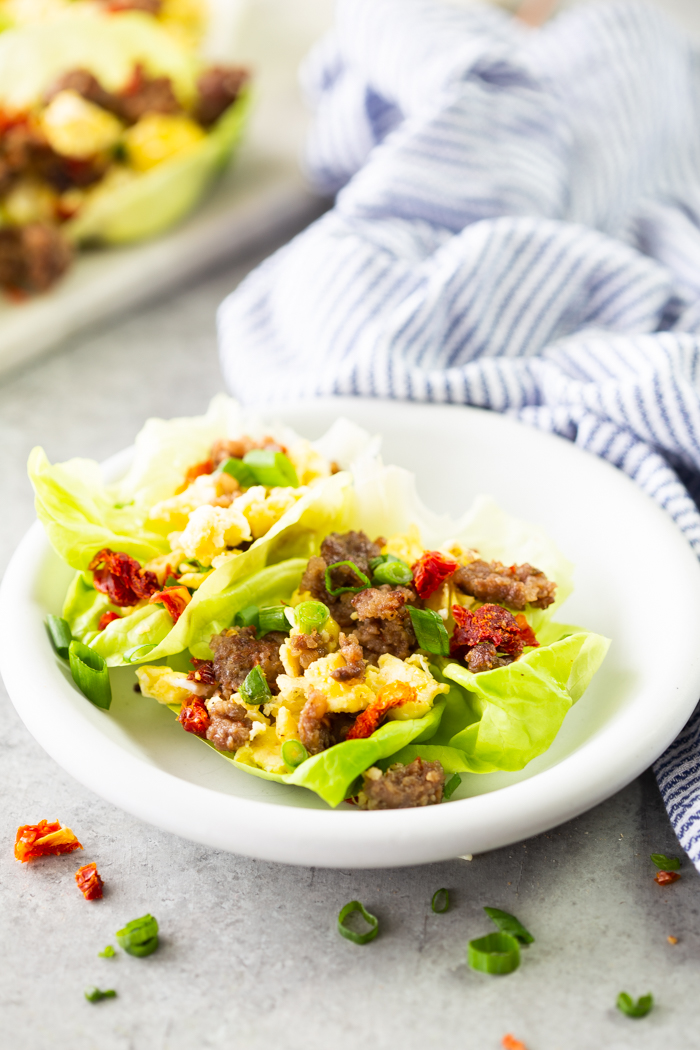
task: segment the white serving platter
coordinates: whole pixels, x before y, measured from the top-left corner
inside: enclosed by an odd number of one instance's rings
[[[183,732],[167,709],[132,692],[135,672],[127,667],[113,672],[114,700],[109,714],[95,708],[75,689],[65,665],[54,656],[43,625],[46,612],[58,613],[70,574],[50,548],[38,522],[29,530],[12,559],[0,591],[0,669],[16,709],[34,737],[61,766],[102,797],[156,826],[210,846],[264,859],[315,866],[367,868],[423,863],[497,848],[551,828],[614,794],[658,757],[682,728],[700,695],[700,565],[671,519],[619,471],[563,440],[522,425],[510,418],[471,408],[351,399],[326,399],[276,412],[276,416],[313,440],[341,414],[384,437],[384,459],[416,471],[420,495],[435,510],[458,515],[478,493],[491,493],[506,511],[543,526],[576,565],[576,590],[557,617],[610,636],[611,651],[588,691],[570,713],[550,750],[518,774],[465,775],[456,801],[425,809],[364,813],[344,805],[333,811],[310,792],[261,780],[241,772]],[[659,642],[655,608],[673,609],[673,628]],[[128,451],[106,465],[115,478],[128,463]],[[662,594],[653,594],[647,566],[653,565],[653,582],[663,581]]]

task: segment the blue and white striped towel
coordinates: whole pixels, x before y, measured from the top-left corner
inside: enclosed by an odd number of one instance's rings
[[[667,510],[700,557],[700,552],[700,304],[700,62],[683,35],[656,9],[632,0],[580,6],[533,32],[488,5],[448,6],[433,0],[338,0],[336,27],[309,58],[303,76],[317,114],[307,157],[311,177],[322,190],[338,195],[333,209],[257,269],[220,308],[221,361],[229,389],[245,401],[277,402],[314,393],[374,396],[470,404],[513,413],[531,424],[564,436],[622,468]],[[700,870],[700,710],[655,768],[664,799],[680,842]]]

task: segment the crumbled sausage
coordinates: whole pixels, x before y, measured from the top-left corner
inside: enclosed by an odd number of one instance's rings
[[[299,739],[310,755],[316,754],[331,746],[332,742],[331,724],[328,712],[328,703],[324,694],[319,690],[311,688],[298,720]]]
[[[326,604],[336,622],[344,629],[355,625],[355,609],[352,603],[353,593],[346,592],[334,597],[327,590],[325,584],[326,569],[335,563],[348,560],[353,562],[365,575],[370,575],[369,560],[378,556],[385,541],[381,537],[375,542],[370,541],[365,533],[351,531],[344,534],[333,533],[324,539],[319,556],[310,559],[300,584],[300,590],[310,592],[313,598]],[[342,586],[356,587],[360,581],[348,566],[333,571],[333,589]]]
[[[209,701],[207,705],[211,720],[205,736],[217,749],[231,752],[236,750],[248,741],[253,722],[248,718],[246,709],[242,705],[225,700],[215,698]]]
[[[399,586],[395,587],[385,584],[378,587],[366,589],[354,595],[351,600],[360,620],[376,618],[404,622],[408,615],[405,609],[406,604],[415,602],[416,596],[414,592],[408,588]]]
[[[231,458],[242,459],[248,452],[258,449],[265,449],[275,451],[286,451],[270,437],[266,437],[259,441],[246,436],[236,439],[219,439],[213,443],[210,453],[210,457],[213,462],[213,468],[217,467]]]
[[[0,229],[0,285],[6,288],[34,293],[45,292],[60,278],[69,266],[72,256],[71,247],[57,228],[43,223],[33,223],[19,227],[8,226]]]
[[[331,672],[331,677],[337,681],[347,681],[364,678],[365,666],[362,649],[354,635],[347,636],[341,632],[339,639],[339,650],[345,661],[344,665]]]
[[[347,560],[351,561],[367,575],[369,571],[369,560],[381,554],[381,547],[385,545],[385,540],[381,537],[372,542],[363,531],[350,531],[343,534],[331,533],[322,541],[320,553],[328,566],[336,562]],[[348,568],[349,581],[340,585],[357,585],[357,580]]]
[[[504,666],[513,662],[513,656],[499,653],[493,643],[489,641],[485,641],[478,644],[464,656],[467,667],[473,674]]]
[[[354,634],[363,651],[365,661],[376,665],[380,656],[387,653],[404,660],[417,648],[417,642],[406,604],[416,602],[416,594],[410,588],[383,586],[369,589],[352,596],[352,603],[359,617]]]
[[[528,604],[543,609],[554,603],[557,584],[547,579],[542,571],[526,563],[507,567],[497,561],[488,563],[482,560],[477,560],[457,569],[452,579],[456,587],[463,592],[484,602],[504,603],[522,612]]]
[[[105,90],[95,76],[88,70],[81,68],[76,68],[63,74],[53,83],[44,96],[46,103],[50,102],[60,91],[69,90],[81,95],[85,99],[107,110],[113,110],[115,95]]]
[[[442,801],[445,778],[444,770],[439,762],[425,762],[421,758],[417,758],[408,765],[398,763],[392,766],[383,774],[375,767],[365,772],[363,787],[358,798],[361,807],[370,810],[403,809],[437,804]]]
[[[290,637],[290,647],[293,655],[296,656],[302,669],[305,670],[314,662],[318,659],[328,654],[328,649],[324,644],[321,636],[317,630],[313,630],[310,634],[301,634]]]
[[[160,13],[163,4],[163,0],[102,0],[103,4],[111,13],[133,11],[137,11],[156,16]]]
[[[241,67],[213,66],[203,72],[199,77],[197,83],[198,99],[194,113],[195,118],[203,127],[208,127],[215,123],[236,99],[249,76],[248,70]]]
[[[135,123],[148,113],[175,114],[181,112],[181,106],[174,92],[170,78],[166,76],[152,78],[148,76],[141,64],[137,64],[131,79],[127,85],[113,97],[112,111],[129,123]]]
[[[223,696],[227,699],[238,690],[248,674],[255,666],[260,666],[271,690],[275,695],[278,691],[276,680],[277,676],[285,672],[278,650],[287,637],[284,633],[276,631],[270,632],[258,640],[255,625],[244,627],[232,627],[211,638],[210,646],[214,654],[214,672]]]

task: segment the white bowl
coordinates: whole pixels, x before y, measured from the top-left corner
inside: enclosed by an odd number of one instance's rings
[[[558,617],[609,636],[614,644],[588,691],[568,715],[551,749],[518,774],[465,775],[460,794],[469,796],[433,808],[365,813],[344,805],[334,812],[309,791],[266,782],[237,770],[180,729],[169,711],[133,692],[134,670],[127,668],[113,671],[114,701],[109,714],[94,708],[75,688],[66,667],[52,652],[43,623],[46,612],[58,612],[71,573],[51,550],[40,525],[34,524],[16,551],[0,590],[0,667],[11,698],[30,732],[61,766],[103,798],[162,828],[210,846],[264,859],[315,866],[368,868],[431,862],[497,848],[551,828],[614,794],[655,760],[683,727],[700,696],[700,564],[670,518],[622,473],[571,444],[500,415],[469,408],[354,399],[327,399],[275,413],[305,436],[316,438],[341,414],[384,436],[384,458],[416,472],[421,495],[433,509],[459,515],[479,492],[491,494],[506,511],[543,526],[576,565],[576,590]],[[113,477],[125,463],[124,454],[108,464]]]

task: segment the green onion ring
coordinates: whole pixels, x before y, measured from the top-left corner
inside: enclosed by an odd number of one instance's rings
[[[408,605],[408,610],[416,637],[420,648],[432,654],[449,656],[449,638],[441,616],[436,612],[426,609],[418,609]]]
[[[681,866],[681,862],[678,858],[668,856],[661,854],[651,854],[650,858],[658,869],[670,871],[678,870]]]
[[[390,556],[386,556],[386,560],[373,569],[374,582],[380,584],[389,584],[395,586],[400,586],[405,585],[411,582],[413,578],[413,574],[409,566],[400,559]]]
[[[462,780],[461,776],[458,774],[454,774],[446,783],[443,790],[443,800],[449,800],[461,784]]]
[[[439,914],[443,914],[448,911],[450,906],[449,893],[448,889],[442,888],[436,891],[433,896],[431,902],[431,907],[434,913]],[[442,907],[437,906],[439,902],[442,894]]]
[[[286,765],[293,770],[309,758],[308,752],[304,745],[298,740],[288,740],[282,745],[281,752],[282,758]]]
[[[156,646],[154,643],[145,643],[133,647],[124,652],[123,656],[126,662],[129,663],[136,662],[146,657]]]
[[[113,958],[116,954],[114,947],[111,945],[107,945],[103,951],[97,953],[98,957],[105,958]]]
[[[76,640],[72,640],[69,647],[69,660],[71,673],[75,682],[86,697],[96,706],[105,710],[109,709],[112,697],[108,669],[103,657],[87,646]]]
[[[255,449],[247,453],[243,458],[243,462],[253,474],[257,483],[268,488],[277,487],[299,487],[299,482],[296,472],[292,463],[284,453],[276,451],[261,449]]]
[[[149,913],[127,923],[123,929],[117,931],[116,936],[119,944],[127,953],[139,957],[144,957],[150,955],[157,949],[159,941],[159,929],[157,920]]]
[[[69,626],[66,620],[48,613],[45,623],[53,646],[57,654],[64,659],[68,659],[69,655],[69,647],[72,640],[72,634]]]
[[[524,947],[532,943],[535,939],[516,917],[511,914],[496,908],[486,907],[483,909],[502,933],[508,934],[516,938]]]
[[[240,694],[244,701],[250,705],[261,705],[269,702],[272,695],[267,679],[259,666],[255,666],[248,674],[239,688]]]
[[[350,592],[357,593],[372,586],[370,580],[355,563],[349,560],[334,563],[328,566],[325,572],[325,586],[328,593],[334,597],[343,593]],[[331,570],[342,566],[346,566],[350,567],[354,574],[362,581],[361,586],[352,586],[340,587],[333,589],[332,581],[330,576]]]
[[[309,634],[316,630],[321,630],[329,618],[330,613],[328,607],[323,603],[319,601],[310,600],[301,603],[294,608],[295,623],[299,630],[304,633]]]
[[[258,621],[259,625],[258,638],[272,631],[280,631],[288,633],[290,629],[285,613],[285,607],[280,605],[260,608]]]
[[[221,467],[221,471],[226,473],[237,481],[242,488],[250,488],[256,484],[256,479],[255,475],[249,467],[240,458],[232,457],[227,460]]]
[[[629,994],[625,992],[621,992],[618,996],[616,1002],[617,1009],[626,1015],[633,1018],[641,1018],[647,1015],[652,1009],[654,1004],[653,995],[650,993],[641,997],[635,1002]]]
[[[494,975],[506,975],[517,969],[520,963],[520,948],[518,940],[509,934],[497,932],[469,941],[467,959],[470,967],[477,971]]]
[[[84,991],[85,998],[90,1002],[98,1002],[108,998],[116,997],[117,993],[114,989],[102,990],[94,986]]]
[[[338,932],[345,938],[356,944],[363,945],[374,939],[378,933],[379,923],[378,918],[367,911],[361,902],[355,900],[346,904],[339,913],[337,923]],[[361,934],[354,931],[345,925],[346,917],[355,912],[360,912],[365,921],[372,927],[366,932]]]

